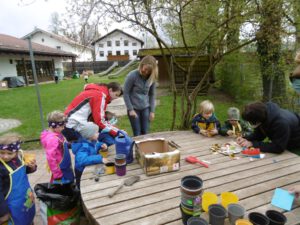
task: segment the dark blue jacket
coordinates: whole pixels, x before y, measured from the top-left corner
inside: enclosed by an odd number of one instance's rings
[[[297,114],[281,108],[277,104],[270,102],[266,103],[267,111],[267,120],[258,127],[254,129],[254,133],[250,136],[246,138],[252,142],[254,147],[258,147],[264,152],[277,153],[281,153],[287,149],[300,148],[300,118]],[[271,142],[262,142],[267,137]]]
[[[218,130],[218,132],[220,131],[220,127],[221,127],[219,120],[216,118],[215,114],[212,114],[212,116],[210,118],[206,119],[200,113],[195,115],[192,121],[192,128],[195,133],[199,133],[201,129],[208,130],[212,128],[214,128]]]
[[[102,163],[102,157],[98,152],[97,146],[101,146],[103,143],[96,142],[92,142],[82,138],[77,141],[72,143],[72,151],[75,156],[75,169],[81,172],[84,170],[85,166]]]

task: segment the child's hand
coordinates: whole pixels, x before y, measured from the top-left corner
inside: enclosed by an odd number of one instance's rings
[[[101,145],[101,150],[106,150],[107,149],[107,145],[105,143]]]
[[[248,148],[253,146],[252,142],[248,141],[248,140],[241,137],[238,137],[236,140],[237,142],[240,146]]]
[[[228,130],[227,133],[228,136],[233,136],[234,134],[233,130]]]
[[[295,194],[295,197],[298,198],[300,197],[300,185],[297,185],[293,186],[293,187],[289,189],[289,191],[291,194]]]
[[[106,158],[102,158],[103,165],[104,164],[106,164],[110,161]]]
[[[212,135],[214,135],[218,134],[218,130],[217,129],[213,129],[212,131],[211,129],[209,133]]]
[[[31,160],[25,164],[27,165],[25,166],[31,167],[29,168],[34,169],[36,166],[36,160],[34,159],[32,160]]]
[[[203,136],[208,136],[208,134],[207,130],[201,130],[200,129],[199,134],[205,135]]]
[[[0,217],[0,224],[3,224],[9,220],[10,216],[10,214],[8,213],[4,215],[5,216]]]

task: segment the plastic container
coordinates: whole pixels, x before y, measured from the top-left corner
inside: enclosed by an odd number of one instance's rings
[[[190,217],[187,221],[187,225],[209,225],[207,221],[205,219],[197,217]]]
[[[218,204],[213,204],[209,206],[209,223],[215,225],[224,225],[225,220],[227,212],[226,210],[222,205]]]
[[[112,162],[110,162],[104,165],[106,166],[105,174],[114,174],[115,172],[115,164]]]
[[[202,209],[206,212],[208,212],[208,207],[213,204],[217,204],[218,202],[218,198],[216,194],[212,192],[204,192],[204,194],[202,196]]]
[[[269,219],[270,221],[269,225],[284,225],[287,221],[287,220],[286,216],[282,213],[278,211],[274,210],[268,210],[267,212],[266,210],[266,215]]]
[[[235,225],[236,220],[241,219],[244,217],[245,211],[244,207],[238,204],[229,204],[227,208],[229,221],[230,221],[231,225]]]
[[[126,163],[126,155],[124,154],[116,154],[115,159],[115,163],[119,165],[121,165],[125,163]]]
[[[181,190],[182,192],[192,196],[195,195],[201,195],[203,191],[202,189],[203,183],[202,179],[196,176],[186,176],[181,179]]]
[[[253,225],[249,220],[243,219],[238,219],[235,223],[235,225]]]
[[[120,165],[116,164],[115,166],[116,170],[116,174],[119,176],[123,176],[126,175],[126,163]]]
[[[223,207],[227,208],[227,207],[229,204],[238,203],[239,199],[237,195],[231,192],[224,192],[220,194],[221,198],[221,203],[223,206]]]
[[[129,164],[133,162],[133,146],[135,142],[123,131],[119,130],[115,139],[115,144],[116,154],[125,154],[126,156],[126,163]]]
[[[99,150],[99,154],[104,158],[107,158],[108,156],[108,150],[107,149],[105,150]]]
[[[202,207],[202,196],[200,195],[189,195],[183,192],[181,192],[181,204],[190,209],[196,211],[194,210],[198,210],[201,211]]]
[[[253,212],[249,214],[248,217],[251,223],[252,221],[253,225],[269,225],[270,221],[266,216],[260,213],[256,212]]]

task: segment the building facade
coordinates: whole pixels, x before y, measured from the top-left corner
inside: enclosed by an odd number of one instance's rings
[[[28,41],[4,34],[0,34],[0,80],[6,77],[22,76],[27,85],[28,84],[33,82],[33,75],[31,62],[30,57],[29,46]],[[72,53],[59,50],[42,45],[34,43],[32,43],[32,49],[34,53],[34,57],[37,76],[39,81],[53,80],[54,72],[56,70],[61,78],[64,76],[63,71],[63,67],[62,62],[68,60],[76,61],[75,60],[76,55]]]
[[[76,55],[76,61],[93,61],[93,48],[84,46],[77,43],[63,36],[51,33],[38,28],[37,27],[34,31],[21,38],[23,39],[27,39],[25,38],[31,37],[32,42],[47,46],[59,50],[67,52],[70,52]]]
[[[144,42],[141,40],[133,36],[118,29],[116,29],[91,43],[94,47],[96,61],[113,61],[132,60],[136,58],[139,50],[143,47]]]

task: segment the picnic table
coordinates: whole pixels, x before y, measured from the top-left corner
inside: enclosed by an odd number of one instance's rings
[[[246,217],[249,212],[259,212],[264,213],[269,209],[274,209],[282,212],[283,210],[275,207],[270,204],[275,188],[280,187],[286,189],[296,184],[300,184],[300,157],[288,151],[279,155],[267,153],[264,158],[251,161],[249,157],[242,157],[235,159],[219,154],[213,154],[209,149],[214,143],[223,144],[232,140],[227,137],[216,136],[210,138],[195,134],[190,131],[176,131],[174,132],[167,132],[155,133],[137,137],[136,140],[150,138],[163,137],[176,143],[181,146],[180,150],[181,156],[181,167],[179,171],[170,172],[152,176],[146,176],[142,169],[135,159],[132,164],[127,165],[127,174],[123,178],[116,175],[102,175],[97,183],[94,179],[94,173],[95,166],[90,166],[86,168],[83,174],[81,182],[81,192],[85,213],[91,224],[110,225],[118,224],[129,225],[154,225],[159,224],[178,225],[182,224],[179,206],[181,200],[180,183],[182,177],[190,175],[195,175],[200,177],[204,181],[203,186],[205,191],[211,191],[215,193],[219,196],[221,192],[228,191],[233,192],[238,195],[240,204],[246,208]],[[108,194],[114,189],[126,178],[134,175],[140,175],[141,180],[131,186],[125,186],[113,197],[109,199]],[[293,225],[300,224],[300,203],[294,205],[292,211],[284,213],[288,219],[287,225]],[[205,168],[198,164],[190,164],[184,161],[184,157],[189,155],[193,155],[199,158],[210,162],[209,168]],[[202,213],[201,217],[208,219],[207,213]],[[113,158],[113,151],[110,156]],[[227,220],[225,224],[229,224]]]

